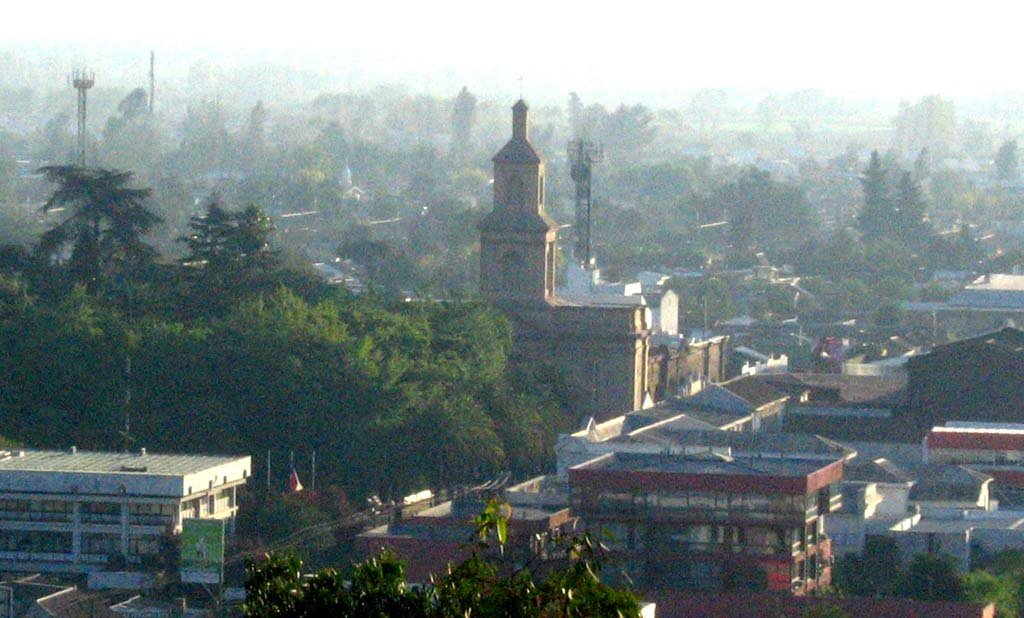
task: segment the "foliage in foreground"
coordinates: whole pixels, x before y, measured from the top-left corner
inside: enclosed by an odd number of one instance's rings
[[[471,556],[461,563],[451,565],[428,587],[408,587],[405,582],[404,566],[395,556],[386,552],[354,566],[349,578],[334,569],[328,568],[303,578],[301,560],[293,556],[272,555],[248,568],[246,582],[247,600],[243,607],[243,614],[250,618],[336,616],[371,617],[450,618],[471,616],[541,618],[596,616],[639,617],[639,604],[632,592],[607,585],[600,580],[599,548],[588,535],[562,543],[565,561],[541,574],[544,565],[537,563],[512,571],[489,547],[486,539],[493,534],[500,550],[505,546],[505,523],[501,506],[493,500],[475,521],[482,541],[473,544]]]
[[[900,597],[928,601],[966,601],[983,604],[995,603],[998,615],[1013,618],[1020,615],[1024,589],[1024,552],[1017,550],[1002,551],[986,559],[971,560],[976,563],[972,571],[960,576],[949,557],[944,555],[920,554],[913,557],[906,569],[901,568],[899,550],[891,540],[870,536],[862,554],[841,557],[836,563],[833,582],[840,593],[855,597]]]

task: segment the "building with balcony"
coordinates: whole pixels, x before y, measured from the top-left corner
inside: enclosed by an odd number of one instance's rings
[[[0,450],[0,571],[86,573],[112,567],[142,569],[159,559],[164,540],[181,531],[182,521],[189,518],[212,518],[233,521],[237,511],[237,491],[247,480],[251,470],[250,457],[146,454],[145,449],[131,453],[83,452],[73,447],[66,451],[28,450]]]
[[[568,469],[572,514],[579,517],[587,530],[610,537],[611,563],[628,575],[638,590],[693,589],[718,590],[758,588],[801,594],[830,582],[831,551],[829,541],[823,532],[822,516],[841,507],[840,482],[844,473],[841,456],[831,461],[788,459],[736,458],[710,453],[702,456],[619,452],[607,454]]]

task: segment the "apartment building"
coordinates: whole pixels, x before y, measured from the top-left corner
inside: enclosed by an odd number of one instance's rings
[[[182,521],[189,518],[212,518],[233,521],[237,511],[238,490],[245,484],[251,472],[251,457],[148,454],[144,449],[131,453],[83,452],[73,447],[65,451],[43,450],[0,450],[0,571],[83,573],[111,568],[139,570],[155,563],[166,540],[181,531]]]
[[[572,514],[579,517],[589,531],[608,537],[613,563],[630,577],[638,590],[681,589],[722,590],[756,588],[803,593],[830,582],[831,553],[829,540],[823,533],[822,516],[841,507],[842,458],[831,461],[791,459],[735,458],[711,453],[703,456],[620,452],[607,454],[568,469]]]

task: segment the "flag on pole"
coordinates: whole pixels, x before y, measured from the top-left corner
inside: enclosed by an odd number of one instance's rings
[[[292,492],[299,492],[303,490],[303,486],[300,481],[297,472],[293,465],[289,478],[289,487]]]

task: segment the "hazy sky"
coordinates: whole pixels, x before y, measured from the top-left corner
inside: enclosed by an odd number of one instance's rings
[[[954,3],[864,0],[853,2],[814,0],[676,2],[640,0],[604,3],[550,0],[484,3],[466,0],[352,2],[183,0],[146,2],[116,0],[7,2],[0,23],[0,43],[62,45],[86,61],[111,49],[138,48],[187,58],[204,58],[229,64],[261,61],[272,56],[284,64],[314,65],[343,74],[377,75],[391,80],[416,75],[422,81],[487,81],[484,87],[518,93],[518,77],[523,74],[526,96],[555,94],[562,101],[565,92],[619,92],[622,98],[669,100],[700,87],[766,88],[784,90],[809,87],[847,96],[909,97],[936,92],[951,96],[983,95],[1022,88],[1018,26],[1024,11],[1018,3],[982,1]]]

